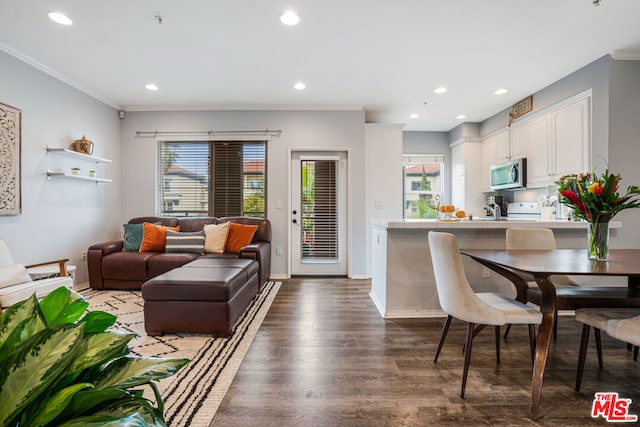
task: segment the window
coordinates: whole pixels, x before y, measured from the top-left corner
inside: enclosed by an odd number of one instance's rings
[[[443,167],[444,155],[405,155],[403,158],[403,196],[404,218],[423,218],[421,219],[437,218],[437,213],[440,202],[442,199],[442,188]]]
[[[158,151],[158,182],[163,184],[157,186],[157,214],[176,216],[242,216],[265,217],[266,196],[265,192],[266,168],[266,143],[262,141],[160,141]]]

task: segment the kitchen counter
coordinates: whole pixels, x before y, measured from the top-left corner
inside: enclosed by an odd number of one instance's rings
[[[432,219],[373,219],[372,226],[387,229],[503,229],[516,227],[523,228],[539,228],[537,227],[556,229],[582,229],[586,230],[588,223],[581,221],[555,220],[537,220],[509,219],[493,220],[481,219],[471,220],[465,219],[458,221],[444,221]],[[612,221],[609,228],[614,229],[622,227],[621,221]]]
[[[514,227],[541,227],[553,229],[558,249],[585,249],[586,256],[588,222],[557,220],[464,220],[458,221],[377,219],[372,221],[372,284],[370,296],[384,318],[405,318],[444,316],[439,305],[427,236],[430,230],[450,232],[456,235],[459,249],[505,249],[506,229]],[[463,264],[469,283],[476,292],[496,292],[516,296],[512,284],[505,278],[483,267],[472,259],[462,256]],[[622,233],[622,222],[610,222],[611,247],[615,248],[617,233]],[[596,276],[589,278],[582,276],[573,279],[584,285],[595,284],[602,285]],[[622,277],[619,284],[616,278],[607,278],[606,284],[625,286],[626,278]]]

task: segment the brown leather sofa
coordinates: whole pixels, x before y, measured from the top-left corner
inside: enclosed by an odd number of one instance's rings
[[[242,248],[239,254],[208,254],[202,255],[191,253],[124,252],[122,240],[99,243],[89,247],[87,255],[89,280],[92,289],[141,289],[142,284],[148,280],[161,274],[182,266],[200,257],[233,258],[243,258],[255,260],[259,263],[258,278],[260,287],[269,279],[271,260],[271,226],[269,220],[256,218],[242,217],[140,217],[129,220],[130,224],[139,224],[144,222],[159,223],[165,226],[179,226],[182,232],[201,231],[205,225],[229,222],[259,226],[250,244]]]

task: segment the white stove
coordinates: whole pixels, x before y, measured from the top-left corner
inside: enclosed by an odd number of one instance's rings
[[[509,204],[507,208],[507,216],[508,220],[541,220],[541,215],[540,204],[533,202],[515,202]]]

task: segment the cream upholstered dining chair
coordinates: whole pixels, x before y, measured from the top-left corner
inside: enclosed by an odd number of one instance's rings
[[[539,325],[543,319],[540,311],[510,298],[494,293],[475,293],[467,281],[455,236],[450,233],[435,232],[430,231],[428,238],[440,305],[447,315],[433,362],[437,362],[453,317],[468,323],[466,337],[461,392],[460,396],[464,398],[467,377],[470,361],[473,337],[487,325],[495,326],[496,342],[496,359],[500,363],[500,326],[507,324],[528,324],[532,359],[535,346],[534,325]]]
[[[640,309],[636,308],[586,308],[576,310],[575,319],[583,324],[583,328],[579,354],[578,366],[577,370],[575,390],[580,391],[587,351],[589,332],[590,327],[594,327],[599,368],[603,368],[600,331],[605,330],[608,335],[632,345],[634,353],[634,361],[638,359],[638,349],[640,346]]]
[[[14,262],[8,247],[4,240],[0,240],[0,313],[2,312],[2,308],[6,308],[20,301],[26,299],[34,293],[40,299],[57,288],[63,286],[71,288],[73,284],[73,280],[68,275],[66,267],[67,259],[63,259],[30,265],[25,266]],[[60,269],[58,277],[49,278],[40,280],[32,280],[27,271],[28,268],[50,264],[58,264]]]
[[[556,241],[552,230],[547,228],[519,228],[508,228],[506,232],[506,250],[556,250]],[[541,306],[542,297],[537,284],[532,276],[525,273],[519,273],[522,277],[526,279],[529,289],[525,293],[527,300],[535,303]],[[551,278],[552,283],[558,287],[571,286],[579,286],[566,275],[554,275]],[[557,336],[557,310],[554,325],[554,337]],[[505,340],[507,337],[511,326],[508,326],[505,331]]]

